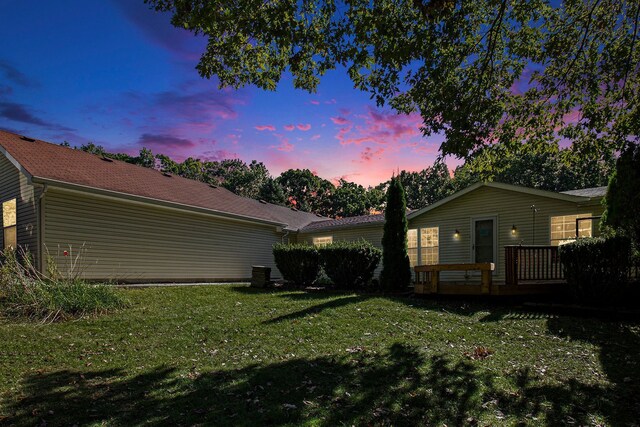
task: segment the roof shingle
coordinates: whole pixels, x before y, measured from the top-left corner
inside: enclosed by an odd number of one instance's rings
[[[251,219],[275,222],[296,230],[316,221],[324,221],[328,218],[319,218],[315,214],[299,211],[239,196],[222,187],[213,188],[205,183],[176,176],[166,177],[162,172],[116,160],[106,161],[96,155],[39,140],[29,141],[13,133],[0,130],[0,144],[32,177],[41,179],[103,190],[215,211]]]

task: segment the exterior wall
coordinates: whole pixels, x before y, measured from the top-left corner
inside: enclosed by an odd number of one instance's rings
[[[367,226],[344,228],[326,231],[320,231],[312,233],[302,234],[298,234],[297,241],[301,243],[313,244],[313,237],[325,237],[332,236],[334,242],[341,241],[357,241],[363,239],[369,242],[374,246],[382,250],[383,223],[372,226]],[[382,261],[374,273],[374,277],[378,277],[382,269]]]
[[[592,206],[580,207],[577,203],[489,187],[482,187],[412,219],[409,223],[409,228],[439,227],[439,263],[468,263],[473,261],[471,237],[473,218],[495,217],[497,224],[497,259],[494,280],[505,280],[504,252],[504,246],[517,244],[532,245],[550,245],[550,218],[554,216],[587,213],[600,216],[604,208],[598,204]],[[464,280],[464,272],[449,272],[441,274],[442,280]],[[535,240],[531,205],[535,205],[538,210],[535,220]],[[518,229],[515,236],[511,233],[513,225]],[[454,234],[457,228],[461,235],[455,239]]]
[[[80,193],[74,193],[49,187],[44,199],[44,243],[47,250],[54,258],[59,268],[64,271],[84,244],[81,272],[86,279],[112,280],[128,282],[222,280],[245,280],[251,277],[251,265],[262,265],[272,267],[272,278],[281,276],[273,262],[272,245],[281,240],[282,234],[276,231],[276,227],[213,217],[208,215],[170,209]],[[70,250],[71,256],[64,257],[63,250]]]
[[[600,216],[605,208],[599,203],[595,202],[588,206],[580,206],[576,203],[518,192],[488,187],[481,187],[475,190],[410,220],[409,229],[433,227],[439,227],[439,263],[469,263],[473,261],[471,237],[472,218],[496,217],[496,269],[493,280],[500,281],[505,280],[504,246],[517,244],[532,245],[550,245],[550,222],[552,216],[568,215],[590,213],[595,216]],[[346,240],[351,241],[365,239],[381,249],[383,224],[371,227],[353,227],[297,235],[298,242],[311,244],[314,237],[332,236],[334,241]],[[443,280],[465,280],[465,272],[442,272],[441,276]],[[534,240],[531,205],[535,205],[537,209]],[[594,220],[593,227],[594,235],[598,235],[598,223]],[[479,278],[479,272],[471,273],[472,279]],[[518,229],[515,236],[511,232],[513,225]],[[457,228],[461,235],[455,239],[454,234]],[[381,272],[381,265],[376,272],[376,276]]]
[[[16,198],[17,218],[17,242],[19,246],[30,252],[37,266],[38,262],[38,198],[40,190],[29,184],[26,176],[19,171],[4,155],[0,154],[0,203],[11,199]],[[0,232],[0,251],[4,246],[4,233]],[[0,222],[2,218],[0,214]]]

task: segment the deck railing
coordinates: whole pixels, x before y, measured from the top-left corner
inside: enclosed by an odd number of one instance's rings
[[[516,285],[522,282],[547,281],[559,281],[564,280],[563,269],[558,256],[558,247],[554,246],[505,246],[505,253],[506,283]]]

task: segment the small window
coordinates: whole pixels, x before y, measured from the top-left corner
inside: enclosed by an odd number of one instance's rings
[[[16,199],[12,199],[2,203],[3,223],[4,250],[10,248],[15,249],[17,246],[17,218]]]
[[[578,237],[592,237],[592,221],[591,219],[579,221],[579,227],[576,231],[576,220],[579,218],[592,217],[591,213],[587,213],[585,214],[573,215],[557,216],[551,217],[550,242],[552,246],[559,246],[574,241]]]
[[[409,229],[407,232],[407,251],[409,258],[410,262],[410,266],[413,267],[417,265],[418,257],[418,229]]]
[[[313,240],[313,245],[316,246],[325,246],[329,244],[333,243],[333,237],[331,236],[324,236],[320,237],[314,237]]]

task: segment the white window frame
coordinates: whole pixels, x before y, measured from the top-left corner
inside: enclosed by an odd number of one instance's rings
[[[582,230],[576,230],[576,219],[583,218],[591,218],[593,213],[581,213],[579,214],[555,215],[549,217],[549,241],[551,246],[558,246],[575,241],[579,237],[593,237],[593,219],[588,219],[589,228],[582,231],[588,231],[584,234],[579,233]],[[562,224],[563,228],[562,232],[564,236],[561,238],[553,238],[554,233],[553,226],[554,219],[558,218],[562,218],[563,222]],[[573,225],[573,229],[567,230],[565,229],[568,224]],[[572,233],[570,237],[566,235],[567,232]]]
[[[429,226],[425,227],[419,227],[410,229],[407,231],[416,231],[416,246],[409,246],[409,238],[407,238],[407,248],[409,252],[415,250],[415,261],[412,261],[411,255],[409,256],[411,268],[417,265],[426,265],[422,263],[423,255],[424,250],[430,248],[436,248],[436,252],[437,260],[434,264],[438,264],[440,256],[439,255],[439,240],[440,235],[439,230],[439,226]],[[435,229],[437,236],[437,245],[427,246],[422,246],[422,238],[424,233],[430,229]]]

